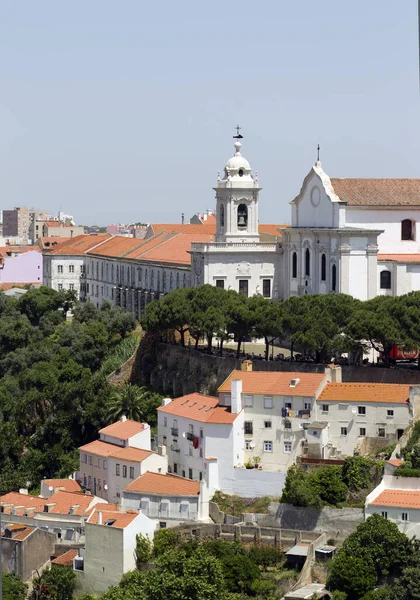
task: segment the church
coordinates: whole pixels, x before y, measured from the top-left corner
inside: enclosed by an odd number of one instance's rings
[[[216,184],[216,233],[214,241],[191,244],[191,284],[195,287],[206,283],[227,289],[233,289],[248,296],[257,295],[275,299],[286,299],[294,295],[335,292],[349,294],[361,300],[367,300],[379,295],[399,295],[420,289],[420,248],[416,238],[416,223],[420,216],[420,179],[331,178],[325,173],[319,159],[304,179],[299,193],[291,202],[291,226],[279,227],[275,240],[265,241],[259,233],[259,219],[258,215],[261,187],[248,162],[241,152],[241,143],[236,140],[234,156],[227,161],[222,178],[218,177]]]

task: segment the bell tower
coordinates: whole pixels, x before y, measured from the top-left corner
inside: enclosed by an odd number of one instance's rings
[[[224,178],[219,177],[215,188],[216,196],[216,242],[239,243],[259,242],[258,223],[258,202],[260,189],[258,185],[257,178],[252,176],[250,164],[241,154],[241,144],[239,140],[234,143],[235,153],[233,157],[229,159],[224,168]]]

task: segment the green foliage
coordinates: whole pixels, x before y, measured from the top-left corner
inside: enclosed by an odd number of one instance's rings
[[[136,551],[135,549],[137,567],[139,568],[150,560],[152,553],[152,543],[149,537],[142,534],[137,534],[136,537]]]
[[[177,546],[179,542],[179,536],[177,532],[171,529],[160,529],[155,533],[153,543],[153,552],[154,556],[158,557],[170,550],[174,550]]]
[[[418,443],[417,443],[412,450],[410,456],[410,461],[414,469],[420,469],[420,444]]]
[[[150,408],[150,400],[157,399],[157,407],[162,399],[154,393],[150,393],[147,388],[129,384],[115,388],[110,397],[106,406],[107,418],[110,423],[120,419],[124,415],[129,419],[137,421],[146,421]]]
[[[346,484],[351,491],[357,491],[369,488],[371,481],[373,468],[375,467],[375,463],[371,459],[360,456],[354,456],[352,457],[347,457],[344,462],[342,474],[344,483]]]
[[[33,590],[29,600],[72,600],[76,581],[76,573],[69,567],[53,566],[52,568],[43,572],[39,578],[35,578],[33,582]]]
[[[277,548],[269,545],[256,545],[251,547],[248,555],[251,560],[257,565],[263,568],[264,572],[270,567],[278,567],[283,565],[285,561],[284,553]]]
[[[250,499],[245,498],[235,495],[226,494],[225,492],[216,491],[212,499],[224,513],[237,516],[243,513],[255,513],[266,514],[269,506],[273,499],[272,497],[266,496],[260,498]]]
[[[402,451],[402,455],[404,459],[413,451],[414,447],[418,445],[420,441],[420,421],[417,421],[414,426],[412,430],[411,435],[406,445]]]
[[[111,351],[107,357],[102,363],[100,371],[104,376],[107,376],[120,368],[134,353],[138,347],[139,343],[139,335],[133,334],[128,336],[115,346]]]
[[[20,576],[12,572],[8,573],[2,572],[2,582],[3,596],[2,600],[25,600],[27,594],[28,586],[25,584]]]
[[[335,590],[332,594],[332,600],[347,600],[347,594],[344,592],[337,590]]]
[[[261,573],[257,565],[246,555],[226,556],[221,564],[223,564],[224,575],[228,590],[233,593],[242,593],[249,594],[252,590],[253,583],[261,577]]]
[[[375,567],[371,562],[367,562],[362,558],[352,555],[345,551],[340,551],[336,556],[333,561],[328,582],[329,589],[339,590],[347,594],[348,600],[357,600],[367,592],[373,589],[377,582],[377,577]]]
[[[393,476],[402,477],[420,477],[420,468],[413,468],[407,465],[402,465],[394,470],[393,475]]]

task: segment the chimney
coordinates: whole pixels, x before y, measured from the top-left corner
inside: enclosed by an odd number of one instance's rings
[[[98,512],[98,516],[97,523],[100,525],[104,524],[103,523],[102,515],[102,511],[96,511]]]
[[[185,218],[184,213],[182,213],[181,218],[181,224],[184,225]]]
[[[242,407],[242,380],[236,379],[237,380],[232,380],[231,385],[231,414],[237,414],[241,411]]]
[[[335,383],[341,383],[342,381],[342,370],[340,365],[332,364],[329,365],[331,383],[332,382]]]
[[[241,370],[243,371],[247,371],[249,372],[253,370],[253,364],[251,360],[247,360],[247,359],[241,362]]]
[[[164,398],[163,400],[162,398],[161,406],[164,407],[170,404],[172,400],[171,398]]]
[[[122,421],[120,422],[125,422],[127,419],[125,415],[122,415],[120,420]]]

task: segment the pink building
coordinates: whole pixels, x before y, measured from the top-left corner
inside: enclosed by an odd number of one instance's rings
[[[43,262],[43,256],[39,249],[33,249],[18,254],[14,256],[9,256],[3,253],[0,259],[0,284],[5,283],[37,283],[42,284]]]

